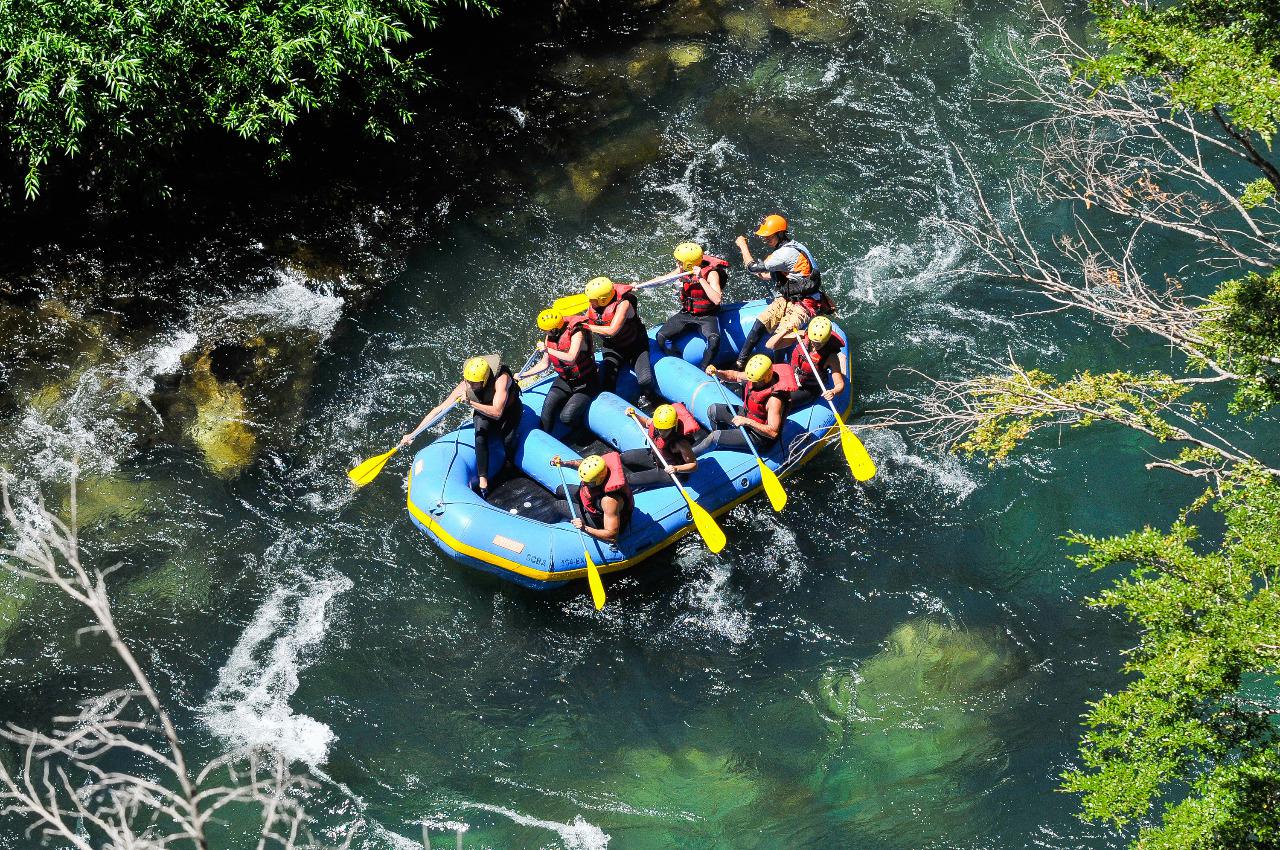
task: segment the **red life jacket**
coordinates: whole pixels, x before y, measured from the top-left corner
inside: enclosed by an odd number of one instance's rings
[[[614,283],[614,299],[602,308],[592,304],[588,305],[587,316],[593,324],[609,325],[623,302],[629,302],[632,307],[631,315],[625,320],[616,334],[606,337],[602,337],[603,343],[606,347],[616,350],[630,350],[648,342],[646,332],[638,313],[638,301],[632,286]]]
[[[601,501],[604,495],[610,495],[620,500],[620,529],[625,529],[629,523],[634,505],[634,501],[631,491],[626,482],[625,472],[619,452],[610,452],[602,455],[607,471],[603,485],[580,485],[578,495],[581,506],[585,513],[597,518],[601,527],[604,513]]]
[[[836,304],[820,290],[812,294],[801,298],[800,302],[810,318],[820,315],[834,315],[836,311]]]
[[[833,332],[827,341],[815,352],[810,350],[808,358],[800,346],[807,345],[807,341],[798,341],[791,351],[790,363],[795,374],[797,382],[800,386],[817,387],[818,381],[809,362],[809,356],[820,368],[823,361],[835,351],[839,351],[844,346],[844,340],[837,334]]]
[[[783,402],[783,417],[787,415],[790,403],[790,394],[798,388],[794,371],[789,364],[775,364],[773,368],[775,379],[765,386],[760,386],[751,381],[746,383],[743,395],[745,415],[762,424],[766,424],[768,420],[767,410],[768,400],[777,395]]]
[[[677,402],[672,405],[677,415],[677,425],[667,437],[660,436],[651,419],[648,429],[649,436],[667,463],[674,464],[683,462],[683,459],[672,451],[668,452],[668,446],[681,439],[687,439],[697,432],[701,426],[683,404]]]
[[[708,255],[701,262],[697,277],[688,276],[682,279],[678,294],[683,312],[695,315],[705,315],[717,312],[720,305],[710,299],[703,285],[712,271],[719,271],[722,290],[727,281],[727,271],[730,265],[727,260]]]
[[[555,372],[573,387],[581,386],[589,383],[596,378],[597,368],[593,353],[591,334],[580,327],[587,317],[579,315],[566,318],[564,326],[557,332],[548,333],[545,345],[558,351],[567,353],[571,347],[574,333],[583,333],[584,337],[578,358],[570,362],[549,356],[550,363]]]

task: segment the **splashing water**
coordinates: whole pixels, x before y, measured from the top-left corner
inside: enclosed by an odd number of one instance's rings
[[[305,715],[294,714],[288,702],[299,686],[299,675],[326,633],[331,600],[353,587],[352,581],[342,577],[303,581],[299,586],[277,587],[263,603],[233,649],[203,710],[208,728],[235,747],[271,747],[291,759],[317,768],[324,763],[335,735],[328,726]]]

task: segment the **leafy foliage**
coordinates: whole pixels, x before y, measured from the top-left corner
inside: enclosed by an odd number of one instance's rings
[[[965,439],[957,443],[956,449],[968,455],[983,454],[995,461],[1003,460],[1035,431],[1054,425],[1085,427],[1100,421],[1114,422],[1149,433],[1161,441],[1179,438],[1181,432],[1169,424],[1164,415],[1189,389],[1161,372],[1141,374],[1121,371],[1098,374],[1083,372],[1063,382],[1042,371],[1015,369],[1008,374],[983,376],[967,383],[964,388],[975,423]]]
[[[1177,4],[1133,3],[1128,0],[1094,0],[1098,28],[1112,49],[1082,69],[1106,85],[1121,85],[1138,78],[1156,78],[1174,105],[1203,113],[1221,106],[1236,126],[1270,139],[1280,124],[1280,5],[1272,0],[1186,0]]]
[[[1137,846],[1151,849],[1277,846],[1280,834],[1280,736],[1272,717],[1280,707],[1280,590],[1275,586],[1280,562],[1280,486],[1270,474],[1242,465],[1225,478],[1214,507],[1225,515],[1226,530],[1221,547],[1197,546],[1198,528],[1183,520],[1165,534],[1151,529],[1106,539],[1074,534],[1072,541],[1089,549],[1076,562],[1094,570],[1132,563],[1132,573],[1089,603],[1097,607],[1119,609],[1141,630],[1139,640],[1123,669],[1135,677],[1127,687],[1094,703],[1087,719],[1089,730],[1081,746],[1083,766],[1064,774],[1064,789],[1082,794],[1086,818],[1122,826],[1142,822]]]
[[[1232,406],[1233,412],[1254,414],[1280,402],[1280,269],[1266,276],[1254,273],[1221,285],[1210,298],[1205,310],[1206,317],[1200,329],[1205,339],[1208,356],[1240,376]]]
[[[37,195],[47,167],[59,157],[90,156],[95,163],[143,164],[154,150],[174,146],[195,130],[217,127],[250,141],[264,143],[277,159],[289,155],[285,130],[310,111],[340,114],[359,120],[370,135],[392,140],[395,126],[412,121],[411,98],[430,81],[425,65],[426,48],[414,32],[435,27],[440,9],[447,4],[494,9],[484,0],[1,0],[0,11],[0,115],[9,149],[25,171],[24,189],[28,199]]]

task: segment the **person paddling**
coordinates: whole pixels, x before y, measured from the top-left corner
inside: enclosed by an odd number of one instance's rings
[[[799,333],[799,338],[790,355],[790,364],[796,376],[798,388],[791,396],[792,406],[796,408],[809,404],[820,397],[830,400],[839,395],[846,387],[847,361],[843,351],[844,340],[834,332],[831,321],[826,316],[817,316],[810,321],[806,330]],[[819,370],[815,375],[814,366]]]
[[[794,374],[789,365],[773,363],[767,354],[756,354],[749,359],[743,372],[707,366],[706,373],[728,381],[744,382],[742,414],[736,414],[728,404],[713,404],[709,411],[709,417],[715,428],[693,448],[696,456],[717,448],[748,450],[741,428],[745,429],[757,451],[763,454],[773,446],[781,435],[782,426],[790,409],[790,395],[796,388]]]
[[[540,428],[551,434],[557,420],[572,431],[579,417],[584,414],[590,403],[601,391],[596,362],[593,355],[592,336],[585,329],[585,316],[574,316],[567,319],[555,309],[548,309],[539,314],[536,325],[546,334],[544,341],[538,343],[544,352],[539,361],[518,375],[517,379],[544,371],[549,365],[558,375],[546,394],[540,418]]]
[[[500,472],[514,465],[517,431],[523,411],[520,389],[513,378],[510,368],[502,362],[498,355],[472,357],[465,362],[463,368],[463,379],[445,401],[427,413],[415,431],[404,435],[398,444],[402,448],[408,447],[418,433],[433,419],[449,407],[463,400],[472,408],[479,495],[487,498],[489,487],[489,438],[496,437],[503,441],[504,459]]]
[[[737,369],[741,371],[765,332],[772,333],[766,343],[767,347],[776,350],[786,338],[816,315],[834,313],[836,307],[821,290],[821,272],[808,248],[790,237],[787,220],[780,215],[772,214],[765,218],[755,232],[770,249],[771,253],[762,260],[753,258],[745,235],[735,240],[747,271],[765,281],[771,282],[779,294],[758,316],[743,344],[737,362]]]
[[[626,415],[632,416],[646,429],[653,446],[656,446],[660,455],[648,447],[628,450],[621,453],[621,461],[627,471],[626,480],[633,489],[671,485],[671,474],[687,476],[696,470],[697,462],[691,439],[700,429],[700,425],[683,404],[662,404],[655,409],[652,420],[632,408],[627,408]]]
[[[632,286],[614,283],[609,277],[595,277],[585,285],[585,294],[588,300],[585,329],[602,337],[603,355],[601,366],[601,388],[607,391],[614,392],[623,365],[631,366],[636,376],[641,397],[653,398],[654,382],[650,359],[649,337],[638,312],[638,302]]]
[[[577,469],[581,483],[574,495],[567,494],[561,486],[556,493],[566,499],[576,498],[581,511],[581,518],[575,517],[568,504],[557,504],[557,510],[576,527],[595,538],[613,544],[629,525],[634,507],[634,499],[618,452],[610,452],[604,455],[591,455],[579,461],[564,460],[557,455],[550,460],[552,465]]]
[[[719,311],[727,278],[729,264],[727,260],[705,254],[703,248],[698,243],[686,242],[676,246],[673,255],[680,269],[690,273],[681,279],[676,290],[682,309],[668,319],[655,336],[660,350],[667,355],[675,355],[672,338],[689,329],[696,329],[707,343],[700,368],[713,364],[719,351],[720,337]]]

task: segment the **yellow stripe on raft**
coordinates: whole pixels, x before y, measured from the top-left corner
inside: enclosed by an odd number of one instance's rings
[[[551,582],[568,581],[585,578],[587,573],[586,566],[570,570],[556,571],[540,570],[506,558],[490,551],[476,548],[455,538],[429,516],[416,507],[412,499],[412,474],[409,480],[407,508],[428,530],[450,549],[496,567],[537,580]],[[676,542],[693,531],[694,527],[691,523],[654,546],[630,558],[611,563],[598,565],[600,573],[619,571],[637,564]],[[825,441],[830,435],[829,427],[818,443],[780,476],[784,478],[806,463],[825,446]],[[712,513],[713,517],[721,515],[762,491],[762,485],[744,493]],[[852,409],[852,392],[842,416],[846,421]]]

